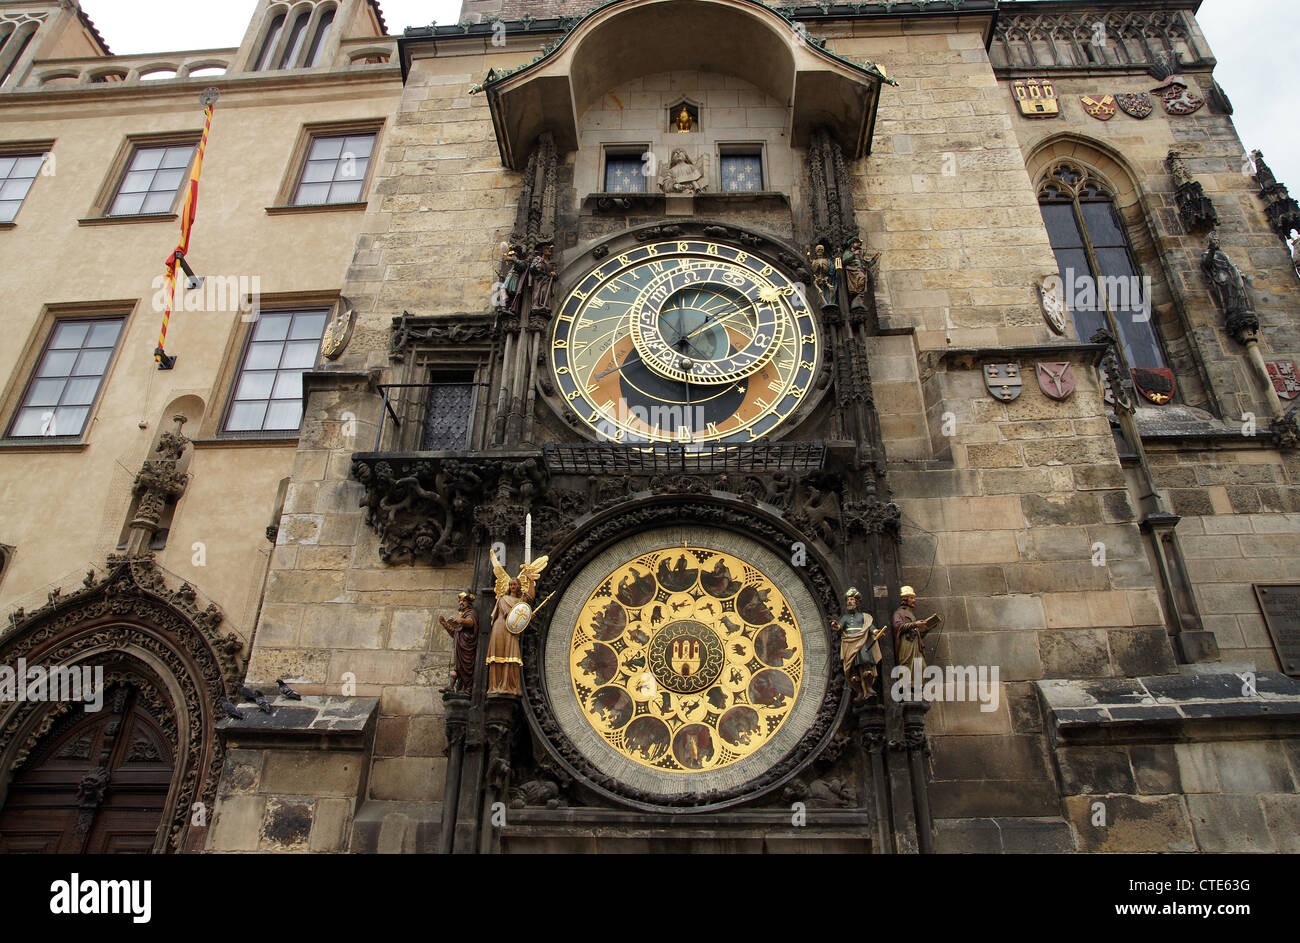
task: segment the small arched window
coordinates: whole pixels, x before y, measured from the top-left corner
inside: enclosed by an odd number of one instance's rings
[[[322,14],[317,25],[304,65],[309,68],[314,67],[318,65],[326,47],[335,16],[335,10],[331,8]]]
[[[1164,368],[1167,363],[1152,324],[1153,311],[1148,282],[1140,277],[1123,225],[1109,190],[1081,167],[1060,163],[1046,175],[1039,187],[1040,208],[1058,265],[1067,303],[1080,339],[1085,342],[1106,325],[1105,308],[1108,303],[1120,331],[1125,353],[1131,367]]]
[[[283,30],[286,17],[284,13],[279,13],[271,21],[254,65],[254,71],[260,71],[268,68],[270,58]]]
[[[7,40],[0,52],[0,86],[7,84],[14,75],[18,64],[35,34],[39,24],[33,22],[19,26]]]
[[[308,22],[310,15],[310,11],[304,10],[295,18],[286,41],[284,50],[276,69],[293,68],[304,41]]]

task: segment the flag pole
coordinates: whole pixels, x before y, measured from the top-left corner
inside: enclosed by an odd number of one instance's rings
[[[175,355],[169,356],[165,353],[165,341],[171,313],[174,305],[177,270],[184,270],[191,283],[199,280],[194,277],[185,258],[189,248],[190,237],[197,207],[198,185],[212,121],[214,106],[220,95],[220,89],[210,86],[201,92],[199,100],[204,107],[204,126],[197,153],[192,165],[181,222],[181,236],[178,245],[165,261],[165,305],[160,333],[154,356],[160,370],[169,370],[173,368],[177,359]]]

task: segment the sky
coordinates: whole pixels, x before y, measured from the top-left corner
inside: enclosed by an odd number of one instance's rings
[[[1296,0],[1205,0],[1197,17],[1219,63],[1214,74],[1235,107],[1234,122],[1247,150],[1260,147],[1279,181],[1286,184],[1300,197],[1300,126],[1286,84],[1300,38],[1300,2]],[[175,51],[192,48],[220,48],[237,46],[242,39],[256,0],[80,0],[83,7],[115,53]],[[390,34],[401,34],[403,27],[454,23],[459,15],[460,0],[380,0]]]

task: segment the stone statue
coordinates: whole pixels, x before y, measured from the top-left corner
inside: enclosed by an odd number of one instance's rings
[[[487,693],[491,695],[522,695],[521,674],[522,662],[519,636],[527,627],[532,618],[536,581],[549,562],[546,556],[523,565],[516,577],[511,578],[492,553],[496,599],[493,612],[493,621],[486,660],[489,668],[489,681]]]
[[[505,296],[497,308],[513,311],[518,316],[522,297],[525,277],[527,272],[527,263],[522,257],[518,246],[510,246],[507,250],[498,273],[499,284]]]
[[[1207,246],[1201,260],[1201,266],[1209,282],[1211,294],[1225,318],[1227,329],[1239,342],[1244,342],[1243,338],[1255,335],[1259,323],[1250,294],[1248,281],[1220,247],[1217,231],[1209,234]]]
[[[838,309],[838,273],[830,258],[826,257],[826,250],[824,245],[818,244],[811,250],[809,254],[814,286],[823,309],[830,308]]]
[[[856,238],[851,241],[847,250],[843,253],[842,262],[846,286],[850,299],[850,308],[867,308],[867,293],[870,286],[869,263],[863,253],[862,239]]]
[[[1251,161],[1255,169],[1254,176],[1262,191],[1268,192],[1278,186],[1275,175],[1265,161],[1261,150],[1255,149],[1250,152]]]
[[[942,621],[942,616],[935,614],[924,620],[916,619],[914,611],[916,593],[911,586],[905,585],[900,590],[900,605],[894,614],[892,623],[894,632],[896,663],[902,671],[902,679],[907,690],[920,691],[920,675],[926,665],[925,656],[924,636]]]
[[[661,170],[658,176],[658,185],[665,194],[695,194],[704,192],[707,188],[707,157],[699,157],[698,164],[692,161],[683,148],[674,148],[669,165]]]
[[[464,591],[458,594],[459,610],[454,618],[439,617],[440,624],[453,639],[453,654],[448,687],[443,690],[464,694],[472,693],[478,631],[478,618],[473,606],[474,594]]]
[[[851,586],[845,593],[845,611],[839,620],[833,620],[829,623],[834,631],[841,633],[840,654],[846,678],[855,691],[865,700],[872,696],[878,671],[877,667],[882,657],[878,643],[885,631],[885,627],[872,632],[872,616],[859,610],[860,592]]]
[[[553,245],[544,243],[529,261],[527,278],[531,291],[531,312],[538,314],[549,314],[551,310],[552,295],[556,277],[556,264],[552,261]]]
[[[688,133],[694,130],[694,120],[685,104],[682,109],[676,120],[676,129],[678,133]]]

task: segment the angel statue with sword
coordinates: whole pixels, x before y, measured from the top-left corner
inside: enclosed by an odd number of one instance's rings
[[[495,602],[492,627],[486,660],[489,671],[488,695],[522,695],[521,676],[522,661],[519,637],[530,623],[537,610],[532,607],[537,579],[548,564],[548,557],[543,556],[530,563],[524,563],[516,577],[511,578],[492,552],[491,557],[495,579]],[[552,597],[548,596],[543,605]]]

